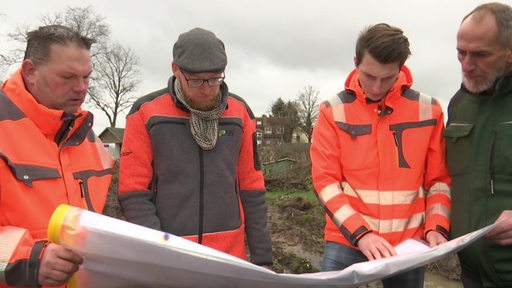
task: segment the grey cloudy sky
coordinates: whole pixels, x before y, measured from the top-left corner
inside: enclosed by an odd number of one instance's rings
[[[229,65],[226,70],[226,81],[231,91],[244,97],[257,116],[269,112],[271,103],[280,96],[284,101],[295,99],[298,92],[308,85],[319,91],[320,99],[325,99],[342,90],[347,74],[353,69],[354,45],[359,32],[367,25],[383,22],[402,28],[410,40],[412,55],[406,64],[412,71],[415,82],[413,87],[440,100],[445,109],[450,98],[459,86],[461,78],[460,67],[456,58],[455,39],[457,30],[462,17],[483,1],[468,0],[362,0],[354,1],[332,0],[221,0],[198,1],[150,0],[142,1],[100,0],[27,0],[23,1],[3,1],[0,14],[0,54],[8,48],[6,33],[21,25],[27,25],[34,28],[39,25],[41,16],[63,11],[68,7],[82,7],[91,6],[95,13],[104,17],[106,23],[110,25],[112,40],[130,48],[139,57],[142,82],[137,93],[142,95],[164,87],[171,73],[172,47],[179,34],[195,27],[201,27],[212,31],[225,42]],[[95,132],[102,131],[109,123],[100,112],[96,112]],[[118,123],[118,127],[124,127],[124,114]]]

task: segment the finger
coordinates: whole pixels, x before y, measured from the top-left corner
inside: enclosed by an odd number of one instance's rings
[[[81,265],[83,262],[83,257],[68,249],[63,249],[58,255],[59,258],[69,262],[71,262],[77,265]]]
[[[394,248],[390,243],[386,242],[383,243],[383,244],[386,250],[386,252],[388,256],[385,257],[395,256],[397,255],[397,254]]]
[[[366,250],[365,248],[364,252],[362,249],[361,251],[368,259],[370,261],[375,260],[374,256],[373,255],[370,251],[371,250]]]
[[[385,242],[377,242],[372,252],[374,255],[375,260],[376,259],[380,259],[383,258],[388,257],[389,252],[387,250],[385,246]]]
[[[504,243],[510,243],[512,240],[512,231],[507,231],[509,232],[504,232],[497,234],[491,235],[487,235],[486,238],[497,243],[501,245],[507,245]]]
[[[72,275],[73,274],[71,274],[56,270],[51,271],[45,275],[45,277],[39,279],[39,284],[43,285],[44,286],[57,286],[62,285],[66,283]]]
[[[367,257],[369,261],[375,260],[380,258],[379,252],[378,251],[373,244],[372,246],[366,247],[362,250],[360,251]]]
[[[502,233],[506,233],[507,231],[505,225],[498,225],[495,227],[485,235],[488,237],[494,237]]]
[[[54,279],[60,280],[63,277],[69,277],[66,275],[71,275],[77,271],[78,271],[79,267],[77,264],[61,258],[56,258],[51,265],[48,265],[46,269],[49,270],[46,272],[48,276],[49,274],[49,278]],[[64,276],[61,275],[64,274]]]
[[[512,245],[512,239],[508,238],[510,239],[496,240],[493,242],[501,246],[508,246]]]
[[[428,243],[431,248],[443,243],[447,241],[446,240],[444,237],[437,236],[433,236],[435,237],[430,237]]]

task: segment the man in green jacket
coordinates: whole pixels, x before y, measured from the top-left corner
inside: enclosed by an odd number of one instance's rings
[[[512,287],[512,7],[496,2],[479,5],[462,20],[457,36],[457,50],[463,76],[462,88],[452,98],[448,107],[448,121],[446,130],[448,162],[452,180],[452,237],[457,237],[495,222],[500,223],[484,238],[458,253],[462,269],[462,282],[465,288],[471,287]]]

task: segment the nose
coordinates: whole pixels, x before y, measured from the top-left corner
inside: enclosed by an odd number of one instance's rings
[[[74,88],[74,89],[76,92],[80,92],[82,93],[87,91],[88,87],[88,85],[89,79],[81,79],[79,78],[76,82]]]
[[[204,81],[201,86],[197,87],[199,88],[201,92],[205,93],[211,90],[211,89],[215,87],[213,87],[208,84],[207,81]]]
[[[380,80],[378,80],[374,82],[372,86],[371,84],[370,91],[375,95],[380,95],[382,93],[384,85],[382,81]]]
[[[473,58],[469,55],[463,55],[465,56],[459,55],[459,61],[461,64],[462,72],[466,73],[471,71],[475,69],[475,62]]]

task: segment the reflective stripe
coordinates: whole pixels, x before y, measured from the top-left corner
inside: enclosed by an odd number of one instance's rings
[[[339,208],[333,215],[333,221],[340,227],[341,227],[343,222],[345,221],[351,216],[357,213],[349,204],[346,204]]]
[[[425,217],[425,213],[416,213],[407,218],[400,219],[384,220],[371,217],[366,215],[362,215],[364,219],[368,222],[372,230],[378,231],[380,233],[402,232],[408,229],[420,227],[424,225]]]
[[[344,221],[348,218],[357,212],[348,204],[341,206],[337,211],[332,211],[333,215],[333,221],[340,227]],[[334,197],[343,193],[339,184],[338,183],[334,183],[327,186],[319,193],[319,197],[322,203],[326,203]]]
[[[430,189],[430,191],[427,197],[427,198],[435,196],[440,194],[446,196],[449,200],[451,196],[450,194],[450,190],[449,186],[445,183],[435,183]],[[430,216],[434,214],[436,214],[444,216],[450,218],[451,208],[444,205],[440,203],[439,203],[432,205],[427,209],[426,214],[426,215]]]
[[[338,96],[336,96],[332,98],[327,101],[332,108],[333,117],[335,122],[346,122],[346,118],[344,106],[345,106],[341,100]]]
[[[426,94],[420,92],[419,99],[419,121],[421,121],[428,120],[433,118],[433,114],[432,107],[433,109],[432,101],[432,97]]]
[[[448,197],[451,197],[450,190],[449,186],[445,183],[444,183],[439,182],[431,186],[428,197],[438,194],[442,194]]]
[[[424,198],[424,194],[423,189],[415,190],[402,190],[390,191],[368,190],[362,190],[362,189],[355,191],[347,182],[343,182],[342,185],[344,194],[361,199],[361,201],[367,204],[391,205],[400,204],[408,204],[413,203],[416,199],[420,198]]]
[[[450,215],[451,209],[441,204],[433,204],[435,205],[431,205],[426,211],[426,215],[430,216],[436,214],[441,215],[445,217],[450,217]]]
[[[327,186],[319,193],[319,197],[323,204],[327,202],[331,199],[337,195],[341,194],[341,189],[338,183],[334,183]]]
[[[24,234],[26,230],[22,228],[7,226],[0,227],[0,283],[5,283],[5,270],[15,250]]]

